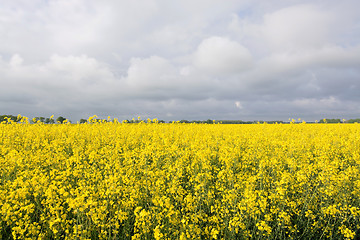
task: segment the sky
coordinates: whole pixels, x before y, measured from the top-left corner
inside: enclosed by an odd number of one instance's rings
[[[360,0],[229,0],[225,1],[215,0],[131,0],[0,0],[0,115],[9,114],[31,117],[52,115],[66,117],[74,122],[96,114],[100,118],[132,119],[139,116],[143,119],[185,120],[287,120],[291,118],[313,121],[325,118],[360,118]]]

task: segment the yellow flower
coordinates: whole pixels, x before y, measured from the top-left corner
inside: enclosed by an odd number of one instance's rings
[[[22,124],[0,124],[0,172],[1,176],[0,193],[0,218],[4,222],[0,227],[1,238],[32,239],[60,238],[75,239],[152,239],[170,239],[285,238],[292,239],[310,235],[315,238],[354,239],[359,226],[360,214],[359,198],[360,194],[360,128],[358,124],[185,124],[123,124],[119,121],[99,121],[95,115],[89,118],[88,124],[29,124],[27,117],[21,117]],[[148,119],[149,123],[158,121]]]

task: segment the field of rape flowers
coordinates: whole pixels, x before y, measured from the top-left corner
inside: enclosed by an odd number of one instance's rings
[[[261,124],[239,125],[203,124],[164,124],[149,122],[134,124],[114,122],[94,123],[84,124],[32,124],[24,123],[0,124],[0,239],[352,239],[360,237],[360,124]]]

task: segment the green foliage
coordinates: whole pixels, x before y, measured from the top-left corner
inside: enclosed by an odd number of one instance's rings
[[[36,117],[32,120],[30,121],[33,123],[35,123],[39,121],[43,123],[46,123],[46,119],[43,117]]]
[[[67,119],[65,118],[61,116],[60,116],[55,120],[59,123],[62,123]]]
[[[0,115],[0,122],[7,122],[8,120],[8,119],[14,122],[18,122],[20,119],[19,120],[17,116],[9,115]]]
[[[45,121],[46,124],[54,124],[55,123],[54,119],[50,118],[46,118]]]
[[[341,120],[339,119],[322,119],[318,122],[321,123],[341,123]]]
[[[349,123],[356,123],[354,122],[359,123],[360,123],[360,118],[356,118],[358,119],[351,119],[344,122]]]

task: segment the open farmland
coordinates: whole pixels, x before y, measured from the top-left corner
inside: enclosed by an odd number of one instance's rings
[[[242,125],[200,124],[168,124],[148,123],[132,124],[108,122],[88,124],[0,124],[0,171],[1,175],[0,192],[0,227],[1,239],[227,239],[350,239],[360,236],[360,124],[260,124]]]

